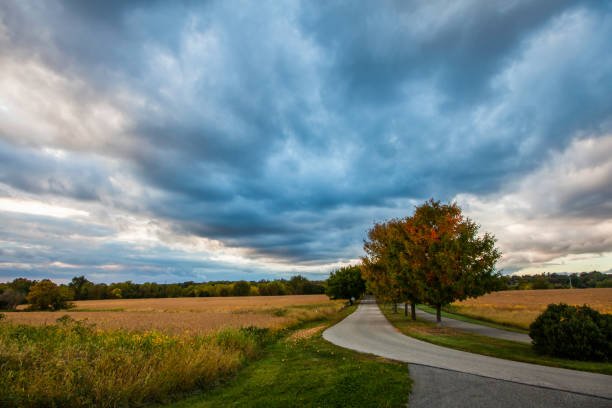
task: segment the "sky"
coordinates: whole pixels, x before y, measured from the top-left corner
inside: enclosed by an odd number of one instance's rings
[[[494,233],[503,256],[497,266],[504,273],[575,272],[612,269],[612,3],[603,1],[290,1],[46,1],[12,0],[0,2],[0,281],[23,277],[64,281],[81,274],[95,282],[132,281],[168,282],[276,278],[298,274],[323,280],[332,269],[359,261],[368,229],[376,222],[408,215],[428,198],[457,202],[482,231]]]

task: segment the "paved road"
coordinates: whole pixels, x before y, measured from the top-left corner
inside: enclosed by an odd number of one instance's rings
[[[490,337],[531,344],[531,338],[526,334],[480,325],[466,322],[445,317],[442,317],[442,326],[469,332]],[[426,312],[418,309],[416,311],[418,318],[433,322],[437,321],[435,315]]]
[[[517,405],[523,398],[524,393],[539,406],[572,407],[576,406],[603,407],[612,407],[612,376],[535,365],[499,359],[445,348],[411,338],[399,333],[386,319],[374,303],[362,303],[356,312],[323,333],[323,337],[334,344],[355,350],[409,363],[415,385],[411,399],[412,406],[458,406],[463,403],[467,406],[509,406],[535,406],[527,403]],[[454,395],[432,395],[431,376],[437,376],[435,381],[441,390],[456,390]],[[465,385],[457,387],[457,381]],[[493,386],[489,392],[487,385]],[[494,394],[495,390],[499,391],[499,395]],[[486,405],[487,400],[493,405]],[[437,398],[436,402],[430,398]]]
[[[436,368],[410,364],[410,374],[414,382],[409,401],[409,408],[442,408],[446,407],[459,408],[510,408],[543,407],[566,408],[572,407],[589,408],[610,408],[612,404],[610,400],[568,392],[532,386]]]

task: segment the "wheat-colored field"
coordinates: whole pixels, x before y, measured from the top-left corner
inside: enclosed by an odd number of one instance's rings
[[[78,301],[74,310],[54,312],[6,312],[6,321],[0,322],[0,360],[3,372],[0,376],[0,401],[8,401],[10,406],[92,406],[107,407],[148,405],[153,402],[167,402],[169,395],[212,387],[221,380],[235,374],[245,362],[258,357],[265,346],[276,339],[278,334],[275,330],[300,322],[316,320],[336,313],[342,306],[342,301],[331,301],[321,295],[306,296],[195,298]],[[303,330],[301,336],[311,335]],[[71,317],[56,320],[66,315]]]
[[[585,304],[603,313],[612,313],[612,288],[594,288],[592,289],[562,289],[540,290],[522,290],[504,291],[491,293],[478,298],[452,303],[452,309],[464,315],[485,319],[504,324],[509,324],[527,329],[537,316],[545,310],[548,304],[555,303],[564,303],[572,305],[581,305]]]
[[[16,323],[37,325],[54,324],[59,317],[67,315],[76,320],[95,324],[100,329],[156,330],[171,333],[207,333],[221,328],[255,326],[269,328],[280,328],[321,315],[333,313],[341,307],[342,302],[329,300],[326,295],[294,295],[288,296],[223,297],[217,298],[175,298],[153,299],[122,299],[83,301],[74,302],[77,307],[66,311],[48,312],[5,312],[7,320]]]

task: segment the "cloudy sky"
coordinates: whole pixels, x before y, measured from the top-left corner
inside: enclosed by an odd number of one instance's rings
[[[97,283],[122,280],[170,282],[191,280],[256,279],[297,274],[325,278],[330,270],[360,258],[366,232],[374,222],[410,214],[415,206],[429,198],[457,201],[471,218],[496,235],[504,256],[498,266],[506,273],[601,270],[612,267],[612,5],[603,1],[526,0],[522,1],[236,1],[43,1],[9,0],[0,3],[0,281],[20,276],[64,280],[81,273]]]

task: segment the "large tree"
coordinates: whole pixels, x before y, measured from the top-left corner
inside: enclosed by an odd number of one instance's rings
[[[412,317],[415,318],[415,304],[425,302],[435,307],[437,312],[437,321],[441,322],[441,307],[454,301],[481,295],[497,288],[500,275],[495,271],[495,264],[501,254],[494,246],[495,240],[493,236],[487,233],[479,237],[477,224],[462,215],[461,210],[456,204],[443,204],[432,199],[415,209],[413,216],[402,219],[396,219],[376,224],[368,233],[368,240],[363,244],[366,255],[363,259],[363,274],[374,294],[386,301],[410,301],[412,308]]]
[[[419,271],[423,279],[424,289],[423,300],[436,308],[437,321],[441,322],[441,307],[454,301],[479,296],[494,290],[497,286],[500,274],[495,270],[495,265],[501,254],[495,247],[495,239],[489,232],[479,236],[479,226],[468,218],[463,216],[461,209],[456,203],[445,204],[431,199],[415,209],[414,214],[406,224],[406,254],[405,261],[412,268]]]
[[[339,269],[331,273],[327,281],[326,294],[333,299],[349,299],[352,305],[353,298],[357,299],[362,296],[365,291],[365,282],[361,275],[361,271],[359,266],[348,266]]]

